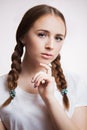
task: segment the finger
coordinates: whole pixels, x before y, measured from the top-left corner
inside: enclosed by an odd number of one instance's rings
[[[47,64],[40,63],[40,65],[46,69],[47,73],[47,74],[51,75],[52,73],[51,68],[51,64],[47,65]]]
[[[43,80],[46,81],[42,78],[44,77],[40,77],[37,82],[36,82],[34,86],[38,87],[38,85],[39,87]]]
[[[37,79],[38,81],[39,76],[45,74],[45,72],[41,71],[37,73],[36,73],[34,77],[33,77],[31,81],[32,83],[36,82]]]
[[[48,65],[51,69],[52,65],[50,62]]]
[[[39,80],[40,79],[42,79],[46,76],[40,75],[35,79],[34,83],[35,83],[36,85]]]
[[[41,83],[42,85],[50,81],[51,78],[46,74],[42,75],[43,74],[39,75],[37,79],[36,79],[34,83],[35,83],[34,86],[38,87]]]
[[[46,82],[44,79],[40,82],[43,84],[47,83]]]
[[[34,83],[37,84],[37,83],[40,79],[43,80],[44,79],[43,83],[44,81],[45,83],[45,79],[46,80],[49,78],[47,74],[41,74],[36,78]]]

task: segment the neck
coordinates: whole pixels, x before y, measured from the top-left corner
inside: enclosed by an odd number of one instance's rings
[[[37,62],[32,60],[32,58],[31,60],[29,56],[29,58],[26,56],[25,55],[22,63],[22,74],[27,75],[36,75],[34,74],[40,71],[44,69],[39,65],[41,64]]]
[[[26,56],[25,55],[23,61],[21,65],[22,65],[22,71],[20,75],[20,78],[18,79],[18,83],[21,88],[26,91],[33,94],[36,93],[38,93],[38,88],[34,88],[33,85],[35,84],[31,83],[32,78],[32,76],[33,78],[37,71],[38,72],[40,68],[41,67],[37,67],[40,65],[36,64]]]
[[[30,58],[32,57],[30,57],[25,54],[23,61],[21,65],[22,65],[22,71],[20,75],[20,77],[18,81],[19,86],[26,91],[30,93],[38,93],[38,88],[34,88],[33,85],[35,84],[31,83],[32,77],[34,77],[36,73],[42,70],[44,70],[44,68],[40,66],[40,63],[32,59]]]

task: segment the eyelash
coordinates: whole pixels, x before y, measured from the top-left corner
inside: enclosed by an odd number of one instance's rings
[[[42,38],[45,37],[46,37],[47,34],[43,33],[39,33],[38,36]],[[62,41],[64,39],[59,36],[58,36],[54,38],[58,41]]]
[[[38,35],[39,37],[43,37],[47,35],[44,33],[39,33]]]
[[[64,39],[60,37],[58,37],[54,38],[58,41],[62,41]]]

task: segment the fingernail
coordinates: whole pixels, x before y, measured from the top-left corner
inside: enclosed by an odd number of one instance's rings
[[[52,64],[51,63],[47,64],[50,66],[48,67],[52,67]]]
[[[40,82],[43,84],[45,84],[45,80],[44,79]]]
[[[40,63],[40,65],[45,65],[42,63]]]
[[[31,83],[34,83],[34,80],[32,78]]]

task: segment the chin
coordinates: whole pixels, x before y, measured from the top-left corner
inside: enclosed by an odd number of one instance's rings
[[[52,61],[47,60],[49,61],[46,60],[44,61],[40,61],[40,63],[47,64],[51,63]]]

